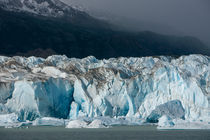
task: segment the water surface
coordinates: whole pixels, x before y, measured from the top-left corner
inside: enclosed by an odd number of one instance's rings
[[[0,128],[0,140],[210,140],[210,130],[157,130],[155,126],[118,126],[107,129],[66,129],[63,127],[33,127],[26,129],[28,128],[14,128],[10,129]]]

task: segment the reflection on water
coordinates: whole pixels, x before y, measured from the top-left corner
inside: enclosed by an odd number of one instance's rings
[[[155,140],[175,140],[179,139],[186,140],[210,140],[210,130],[157,130],[155,126],[117,126],[112,128],[104,129],[66,129],[62,127],[31,127],[27,129],[28,128],[14,128],[10,129],[0,128],[0,139],[3,140],[30,140],[28,139],[37,140]]]

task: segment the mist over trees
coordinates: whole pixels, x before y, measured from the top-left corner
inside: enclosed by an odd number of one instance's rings
[[[134,23],[130,26],[134,27],[135,22],[137,24],[136,27],[138,27],[138,24],[143,27],[136,29],[144,29],[148,30],[151,26],[151,30],[157,31],[162,31],[162,33],[168,33],[169,28],[170,26],[171,33],[182,35],[187,35],[194,36],[200,39],[204,42],[210,44],[210,15],[209,17],[210,9],[210,0],[61,0],[68,3],[76,5],[80,5],[83,7],[93,11],[103,11],[107,13],[117,16],[124,17],[124,22],[129,19],[134,21],[129,21],[129,23]],[[140,22],[144,22],[144,25],[140,24]],[[146,24],[154,24],[150,26]],[[164,27],[166,27],[166,31],[164,31]],[[153,26],[155,26],[155,30]],[[160,29],[156,28],[160,27]]]

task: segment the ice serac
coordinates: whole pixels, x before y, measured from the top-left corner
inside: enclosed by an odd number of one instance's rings
[[[61,119],[67,119],[74,120],[82,118],[96,118],[100,120],[107,117],[117,119],[117,123],[121,122],[126,124],[130,123],[146,121],[153,122],[157,122],[161,117],[166,116],[172,119],[185,119],[185,121],[194,121],[201,120],[208,123],[210,116],[210,59],[208,56],[196,55],[182,56],[178,58],[166,57],[162,56],[158,57],[128,58],[114,58],[99,60],[92,56],[87,57],[83,59],[69,58],[59,55],[55,55],[47,58],[47,59],[32,57],[27,58],[23,57],[0,57],[0,113],[3,114],[17,113],[19,121],[33,120],[45,117],[51,117]],[[109,118],[106,122],[114,123]]]
[[[5,82],[0,82],[0,94],[1,92],[0,97],[0,103],[7,103],[5,101],[11,97],[12,96],[12,92],[14,88],[14,86],[13,82],[3,83]]]
[[[159,118],[158,126],[161,127],[170,127],[174,126],[174,123],[173,123],[171,118],[165,115],[163,115],[163,116]]]
[[[164,104],[157,106],[155,110],[154,109],[148,117],[147,116],[147,121],[150,122],[154,123],[158,122],[159,118],[160,118],[165,115],[166,116],[167,116],[173,119],[186,119],[184,118],[185,114],[185,111],[180,101],[178,100],[172,100],[174,101],[170,101]]]
[[[37,118],[35,121],[34,120],[32,125],[37,126],[64,126],[65,122],[63,119],[60,119],[48,117],[45,117],[41,118]]]
[[[67,125],[66,128],[87,128],[88,124],[87,126],[87,122],[80,120],[74,120],[70,121]]]
[[[12,114],[6,114],[0,115],[0,126],[5,126],[6,127],[11,125],[15,125],[13,124],[18,123],[18,116],[14,113],[10,113]]]
[[[35,92],[35,96],[37,103],[38,109],[39,111],[38,112],[41,117],[49,117],[64,118],[64,119],[68,118],[70,106],[71,101],[72,103],[73,97],[73,88],[72,84],[68,81],[64,79],[56,78],[57,79],[51,78],[50,78],[45,81],[37,81],[33,83],[33,88]]]

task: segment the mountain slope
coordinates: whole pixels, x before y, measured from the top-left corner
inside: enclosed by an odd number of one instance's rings
[[[0,0],[0,8],[6,11],[10,11],[16,13],[20,13],[38,17],[43,16],[47,18],[49,17],[60,18],[64,18],[67,20],[72,23],[81,25],[86,26],[92,25],[96,26],[103,25],[103,27],[107,26],[107,24],[100,21],[94,18],[93,18],[86,13],[80,10],[81,9],[76,9],[76,7],[72,8],[72,7],[64,3],[59,0],[13,0]]]
[[[79,11],[74,9],[73,8],[58,0],[0,0],[0,7],[4,8],[5,10],[14,11],[22,11],[31,13],[39,15],[50,16],[54,16],[52,17],[67,15],[74,17],[73,16],[77,15],[77,11],[79,14]]]
[[[6,8],[0,9],[0,54],[5,55],[21,55],[30,56],[32,55],[46,57],[53,54],[65,54],[69,57],[77,57],[81,58],[86,56],[93,55],[99,58],[105,58],[125,56],[173,55],[180,55],[196,53],[210,55],[210,50],[202,42],[195,38],[191,37],[182,37],[161,35],[151,32],[142,32],[136,33],[115,31],[112,26],[105,22],[93,18],[84,12],[79,11],[68,6],[75,14],[72,17],[71,11],[64,11],[66,14],[59,16],[47,16],[43,14],[24,11],[17,11],[11,8]],[[56,10],[55,6],[49,6]],[[65,5],[60,7],[61,11],[62,9]],[[32,0],[36,2],[40,0]],[[53,1],[51,0],[43,0],[46,1]]]

